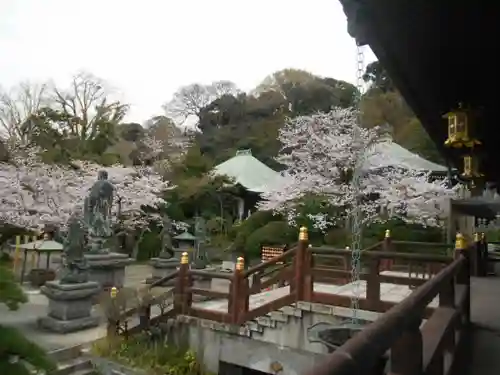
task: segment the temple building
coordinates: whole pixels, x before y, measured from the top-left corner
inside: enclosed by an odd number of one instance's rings
[[[226,176],[232,180],[237,188],[238,192],[237,201],[238,199],[238,219],[241,221],[249,216],[260,198],[260,194],[266,191],[267,187],[276,185],[282,177],[279,172],[273,170],[253,156],[251,150],[238,150],[235,156],[214,167],[212,173],[217,176]]]
[[[273,170],[253,156],[251,150],[238,150],[235,156],[216,166],[211,172],[216,176],[225,176],[234,181],[234,185],[237,189],[238,213],[238,220],[244,220],[251,214],[260,198],[261,193],[265,192],[272,187],[280,186],[280,184],[284,183],[282,175],[278,172]],[[436,174],[446,174],[447,167],[431,162],[407,150],[389,139],[381,141],[372,148],[366,158],[364,165],[365,170],[370,170],[390,167],[424,171]]]

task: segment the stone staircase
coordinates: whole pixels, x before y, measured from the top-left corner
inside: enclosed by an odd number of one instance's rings
[[[347,308],[307,302],[299,302],[289,306],[285,306],[281,308],[247,322],[243,325],[239,326],[181,315],[177,317],[178,321],[185,324],[195,325],[201,328],[208,329],[219,332],[223,332],[273,344],[280,346],[290,346],[302,349],[306,349],[310,346],[306,330],[311,326],[319,322],[339,325],[350,322],[352,315],[352,310]],[[376,320],[380,314],[375,312],[367,311],[358,311],[358,317],[361,324],[368,324]]]
[[[60,349],[49,353],[49,355],[58,365],[58,369],[55,375],[92,375],[97,374],[89,358],[84,355],[82,344],[72,347]]]

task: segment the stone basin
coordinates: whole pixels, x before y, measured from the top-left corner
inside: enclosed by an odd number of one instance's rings
[[[333,325],[329,323],[324,323],[320,322],[312,326],[308,329],[308,335],[309,341],[322,343],[327,349],[329,353],[332,353],[353,337],[365,327],[361,325],[346,324],[340,325]],[[389,355],[385,353],[380,359],[373,370],[369,373],[383,375],[389,373]]]

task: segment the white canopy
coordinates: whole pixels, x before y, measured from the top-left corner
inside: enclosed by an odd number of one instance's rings
[[[48,251],[62,251],[63,249],[63,245],[56,241],[50,240],[37,240],[37,241],[21,244],[19,248],[29,250]],[[12,246],[13,248],[17,245],[13,244]]]

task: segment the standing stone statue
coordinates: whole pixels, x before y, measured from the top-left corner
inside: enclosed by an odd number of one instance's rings
[[[195,238],[196,236],[195,251],[194,262],[193,266],[196,268],[205,268],[208,262],[205,250],[206,237],[207,237],[206,233],[206,229],[205,220],[201,217],[197,216],[195,219]]]
[[[64,268],[62,276],[60,280],[61,284],[69,284],[84,283],[88,281],[88,268],[84,258],[85,240],[85,232],[81,225],[79,218],[74,217],[69,220],[68,231],[64,244]]]
[[[111,220],[111,211],[113,203],[114,191],[115,189],[113,185],[108,179],[108,173],[105,171],[99,171],[97,180],[92,187],[88,197],[85,198],[84,207],[84,220],[88,230],[90,252],[95,253],[105,253],[110,252],[103,247],[106,240],[113,235]]]
[[[158,258],[167,259],[173,258],[175,254],[173,249],[171,233],[172,229],[172,223],[170,219],[167,214],[164,214],[162,218],[162,223],[163,227],[161,233],[161,251]]]

